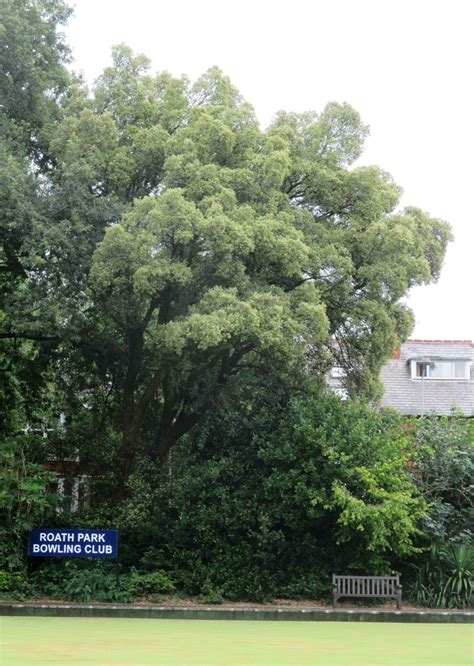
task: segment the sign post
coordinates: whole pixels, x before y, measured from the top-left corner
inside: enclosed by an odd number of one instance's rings
[[[40,528],[30,532],[28,540],[28,556],[33,557],[94,558],[101,558],[116,559],[118,555],[118,531],[114,530],[66,529],[54,529]]]

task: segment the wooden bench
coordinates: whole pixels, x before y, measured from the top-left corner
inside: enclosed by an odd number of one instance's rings
[[[333,574],[333,606],[335,609],[337,601],[342,597],[363,598],[392,598],[396,600],[398,609],[401,609],[402,599],[402,587],[399,581],[399,576],[363,576],[337,575]]]

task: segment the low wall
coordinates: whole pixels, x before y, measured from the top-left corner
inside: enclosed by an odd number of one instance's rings
[[[102,604],[48,604],[0,603],[0,615],[17,616],[85,617],[103,617],[160,619],[215,620],[311,621],[380,622],[433,623],[474,623],[474,611],[466,611],[358,610],[329,609],[325,610],[295,609],[241,609],[210,607],[196,608],[120,605]]]

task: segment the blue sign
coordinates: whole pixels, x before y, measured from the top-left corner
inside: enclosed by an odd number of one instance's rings
[[[76,557],[97,558],[116,558],[118,554],[118,531],[114,530],[47,529],[36,529],[29,533],[28,544],[28,555],[34,557],[63,557],[72,558]]]

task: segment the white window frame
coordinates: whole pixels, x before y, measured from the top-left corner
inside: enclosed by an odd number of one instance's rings
[[[411,379],[419,381],[423,378],[421,376],[417,376],[416,372],[418,364],[422,363],[425,365],[426,373],[423,379],[431,381],[435,380],[442,381],[464,381],[470,379],[470,362],[465,359],[439,359],[427,361],[426,362],[419,359],[412,359],[410,362],[410,367]],[[455,362],[464,364],[464,376],[462,377],[451,376],[447,377],[432,376],[432,368],[430,364],[443,363],[447,363],[454,364]]]

